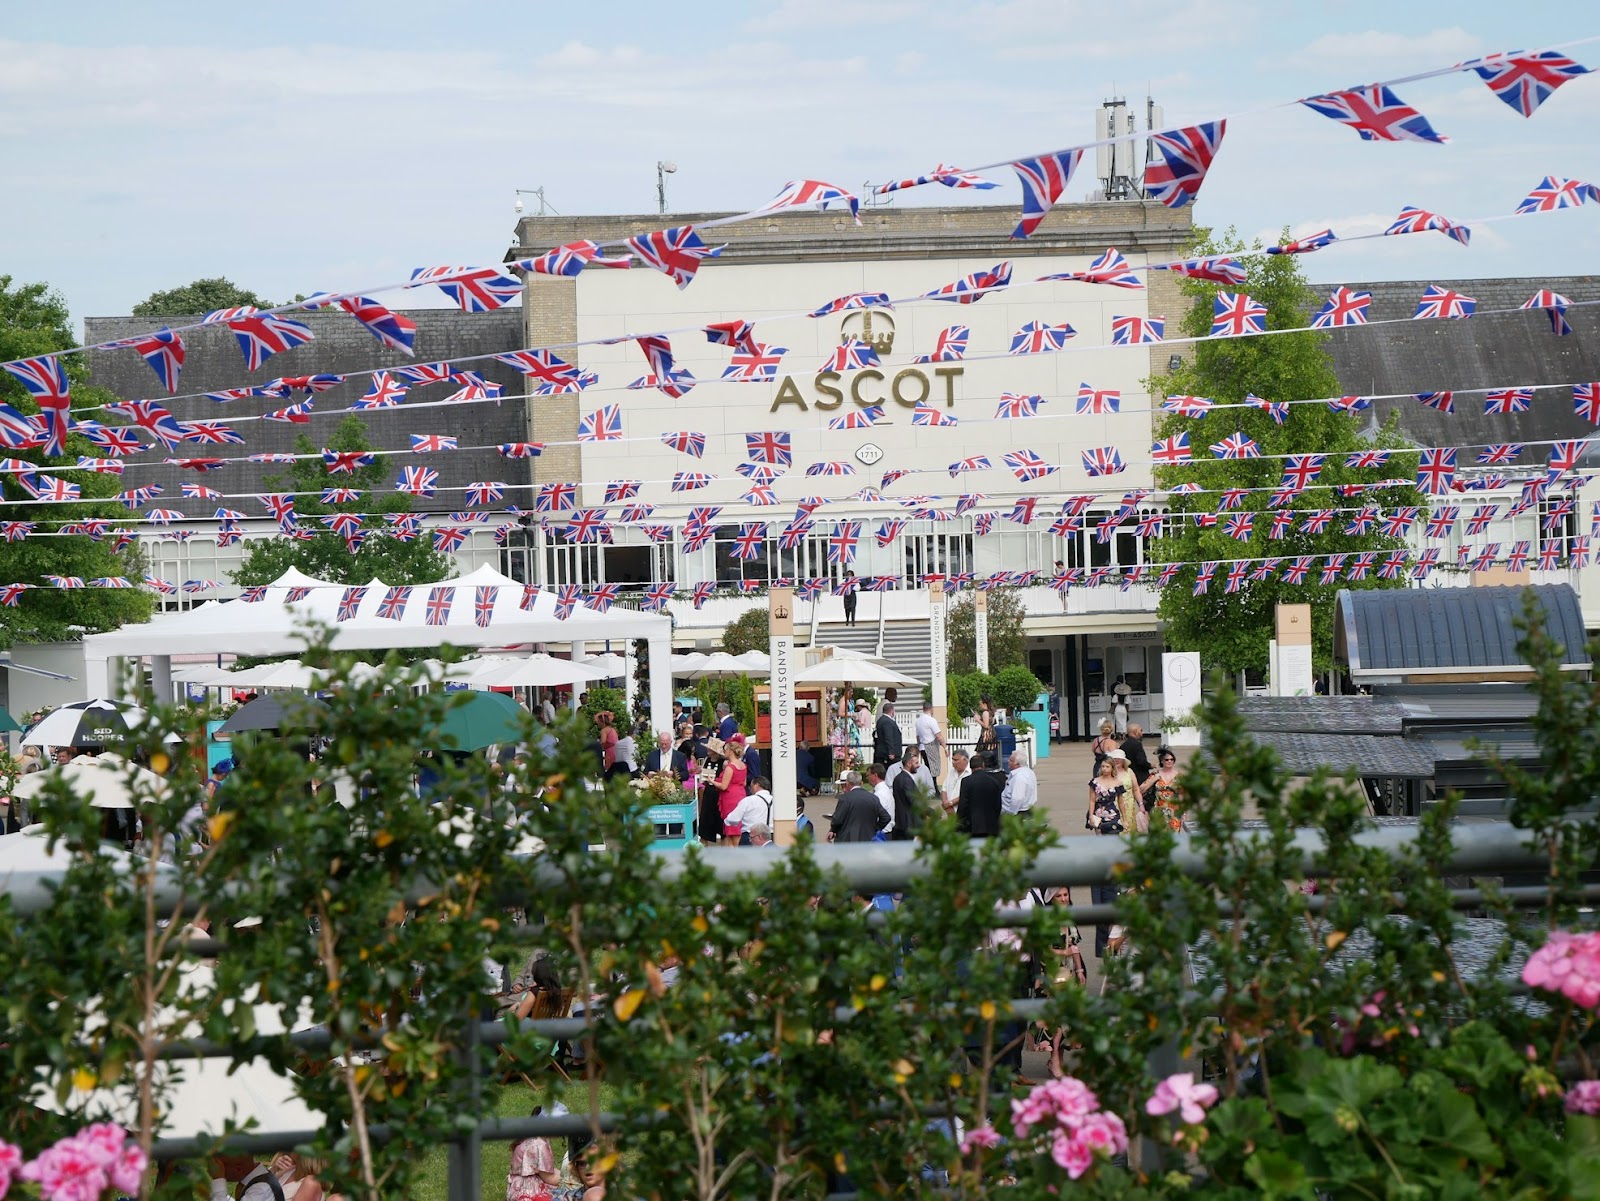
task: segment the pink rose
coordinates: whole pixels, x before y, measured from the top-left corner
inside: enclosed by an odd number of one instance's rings
[[[992,1148],[998,1146],[1002,1140],[1000,1135],[991,1124],[986,1123],[970,1130],[960,1144],[961,1154],[966,1155],[978,1148]]]
[[[1218,1101],[1218,1090],[1212,1085],[1195,1082],[1192,1072],[1171,1075],[1159,1084],[1146,1104],[1146,1111],[1153,1116],[1161,1116],[1179,1109],[1182,1122],[1191,1125],[1201,1124],[1205,1119],[1205,1111]]]
[[[1077,1180],[1090,1170],[1094,1162],[1094,1154],[1089,1144],[1077,1136],[1058,1131],[1055,1136],[1052,1148],[1052,1158],[1068,1175],[1070,1179]]]
[[[1600,1081],[1586,1080],[1574,1084],[1566,1095],[1565,1107],[1567,1113],[1589,1116],[1600,1116]]]

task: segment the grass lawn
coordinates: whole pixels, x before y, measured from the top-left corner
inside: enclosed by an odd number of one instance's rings
[[[560,1099],[576,1112],[588,1112],[587,1088],[581,1078],[576,1078],[570,1085],[552,1072],[536,1090],[519,1081],[506,1086],[500,1097],[497,1112],[500,1117],[526,1117],[535,1103],[542,1103],[548,1109],[553,1100]],[[501,1141],[484,1141],[482,1155],[482,1201],[504,1201],[512,1143]],[[444,1201],[448,1194],[448,1150],[442,1146],[426,1155],[411,1195],[411,1201]],[[603,1081],[599,1086],[600,1110],[604,1112],[614,1108],[614,1089]],[[564,1149],[565,1139],[554,1139],[553,1144],[558,1164]],[[561,1090],[552,1098],[550,1085]]]

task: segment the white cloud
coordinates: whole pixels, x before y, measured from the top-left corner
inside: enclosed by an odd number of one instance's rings
[[[1478,37],[1457,26],[1414,35],[1375,30],[1349,33],[1328,33],[1317,38],[1288,60],[1294,65],[1320,68],[1359,63],[1369,77],[1375,77],[1368,68],[1402,65],[1414,70],[1426,70],[1476,56],[1482,43]]]

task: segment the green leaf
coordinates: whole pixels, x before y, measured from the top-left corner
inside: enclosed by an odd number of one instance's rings
[[[1432,1062],[1441,1070],[1479,1089],[1487,1089],[1507,1079],[1515,1082],[1526,1065],[1513,1049],[1504,1035],[1485,1022],[1474,1021],[1453,1032],[1449,1044],[1432,1057]]]
[[[1479,1163],[1494,1167],[1504,1166],[1504,1156],[1471,1098],[1459,1092],[1443,1092],[1435,1095],[1423,1113],[1422,1135],[1425,1140],[1467,1156]]]
[[[1315,1201],[1315,1194],[1303,1165],[1288,1154],[1277,1151],[1261,1151],[1251,1156],[1244,1165],[1245,1174],[1258,1185],[1264,1197],[1271,1201],[1278,1199],[1300,1198],[1304,1201]]]

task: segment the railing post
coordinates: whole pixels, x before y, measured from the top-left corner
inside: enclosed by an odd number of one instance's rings
[[[1153,1047],[1147,1059],[1147,1067],[1151,1077],[1159,1082],[1182,1070],[1182,1056],[1178,1036],[1175,1032],[1171,1037]],[[1153,1175],[1163,1169],[1164,1149],[1159,1140],[1147,1133],[1139,1139],[1139,1166],[1142,1171]],[[1183,903],[1179,900],[1173,902],[1171,907],[1181,917]],[[1183,987],[1187,989],[1191,985],[1186,968],[1182,982]]]
[[[478,1113],[482,1095],[482,1068],[480,1052],[480,1030],[477,1012],[468,1013],[463,1033],[461,1049],[457,1053],[461,1063],[468,1069],[467,1092],[468,1111],[474,1115],[471,1129],[459,1131],[449,1144],[448,1169],[448,1201],[482,1201],[481,1164],[482,1131]]]

